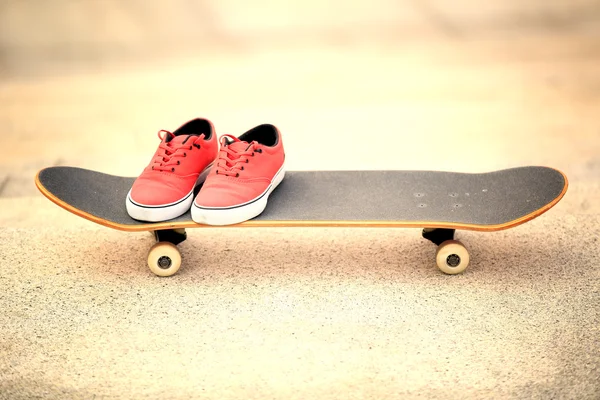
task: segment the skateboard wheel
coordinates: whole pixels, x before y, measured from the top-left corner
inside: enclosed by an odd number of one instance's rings
[[[436,254],[436,262],[439,269],[446,274],[458,274],[463,272],[468,266],[470,258],[467,249],[458,240],[446,240],[438,248]]]
[[[164,277],[173,275],[178,271],[181,265],[181,255],[176,245],[168,242],[157,242],[150,250],[148,256],[148,265],[150,269],[155,275]]]

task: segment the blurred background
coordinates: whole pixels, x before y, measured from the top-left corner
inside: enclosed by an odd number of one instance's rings
[[[516,0],[498,0],[475,5],[471,2],[462,0],[445,0],[297,1],[257,0],[250,2],[239,0],[127,0],[60,0],[46,1],[24,0],[2,0],[0,11],[0,41],[3,71],[9,75],[28,76],[46,74],[63,74],[84,70],[104,70],[108,67],[129,64],[135,68],[136,64],[163,62],[172,58],[193,57],[207,60],[224,55],[247,55],[257,51],[289,51],[305,48],[347,49],[361,47],[385,48],[399,50],[398,46],[434,39],[474,40],[501,38],[514,40],[528,36],[546,34],[598,34],[600,18],[600,3],[596,0],[534,0],[525,2]],[[421,54],[426,55],[432,51],[422,49]]]
[[[482,171],[525,164],[545,164],[565,169],[568,175],[595,181],[600,175],[600,124],[598,120],[600,84],[600,0],[495,0],[477,4],[464,0],[276,1],[144,0],[1,0],[0,5],[0,122],[4,130],[0,143],[6,153],[0,162],[0,196],[33,195],[32,177],[39,168],[50,165],[74,165],[122,175],[138,175],[158,145],[157,130],[174,129],[196,115],[212,119],[219,133],[239,134],[259,123],[269,122],[281,127],[288,156],[288,169],[445,169],[461,171]]]

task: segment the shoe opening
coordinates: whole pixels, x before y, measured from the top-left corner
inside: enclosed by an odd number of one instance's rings
[[[205,140],[209,140],[212,136],[213,131],[211,123],[207,120],[198,118],[190,121],[179,128],[173,133],[175,136],[184,135],[198,135],[205,134]]]
[[[250,143],[250,142],[255,141],[261,144],[269,147],[274,146],[278,144],[279,138],[278,132],[276,127],[272,125],[268,124],[262,124],[246,132],[239,137],[240,140]]]

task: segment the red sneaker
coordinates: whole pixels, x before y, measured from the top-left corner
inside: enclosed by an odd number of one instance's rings
[[[279,130],[273,125],[264,124],[256,127],[243,134],[239,138],[229,135],[224,135],[221,139],[221,147],[218,158],[194,202],[192,206],[192,218],[195,222],[210,225],[227,225],[239,223],[257,216],[265,209],[269,195],[277,187],[284,177],[284,150]]]
[[[205,119],[194,119],[181,126],[173,133],[163,130],[157,132],[161,142],[150,163],[136,180],[128,194],[126,204],[128,214],[134,219],[153,222],[166,220],[178,217],[188,211],[193,201],[193,194],[196,184],[204,181],[217,154],[218,144],[212,123]]]

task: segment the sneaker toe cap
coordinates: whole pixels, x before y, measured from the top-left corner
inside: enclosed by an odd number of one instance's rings
[[[217,190],[201,190],[195,200],[195,204],[197,207],[210,208],[216,208],[233,207],[245,204],[258,198],[264,192],[265,188],[262,188],[263,185],[258,186],[252,185],[252,187],[245,187],[243,191],[239,190],[239,188],[220,188]]]
[[[130,197],[132,201],[140,205],[153,206],[168,205],[185,199],[189,194],[188,188],[177,187],[177,186],[164,182],[159,182],[151,180],[138,180],[133,185],[130,193]]]

